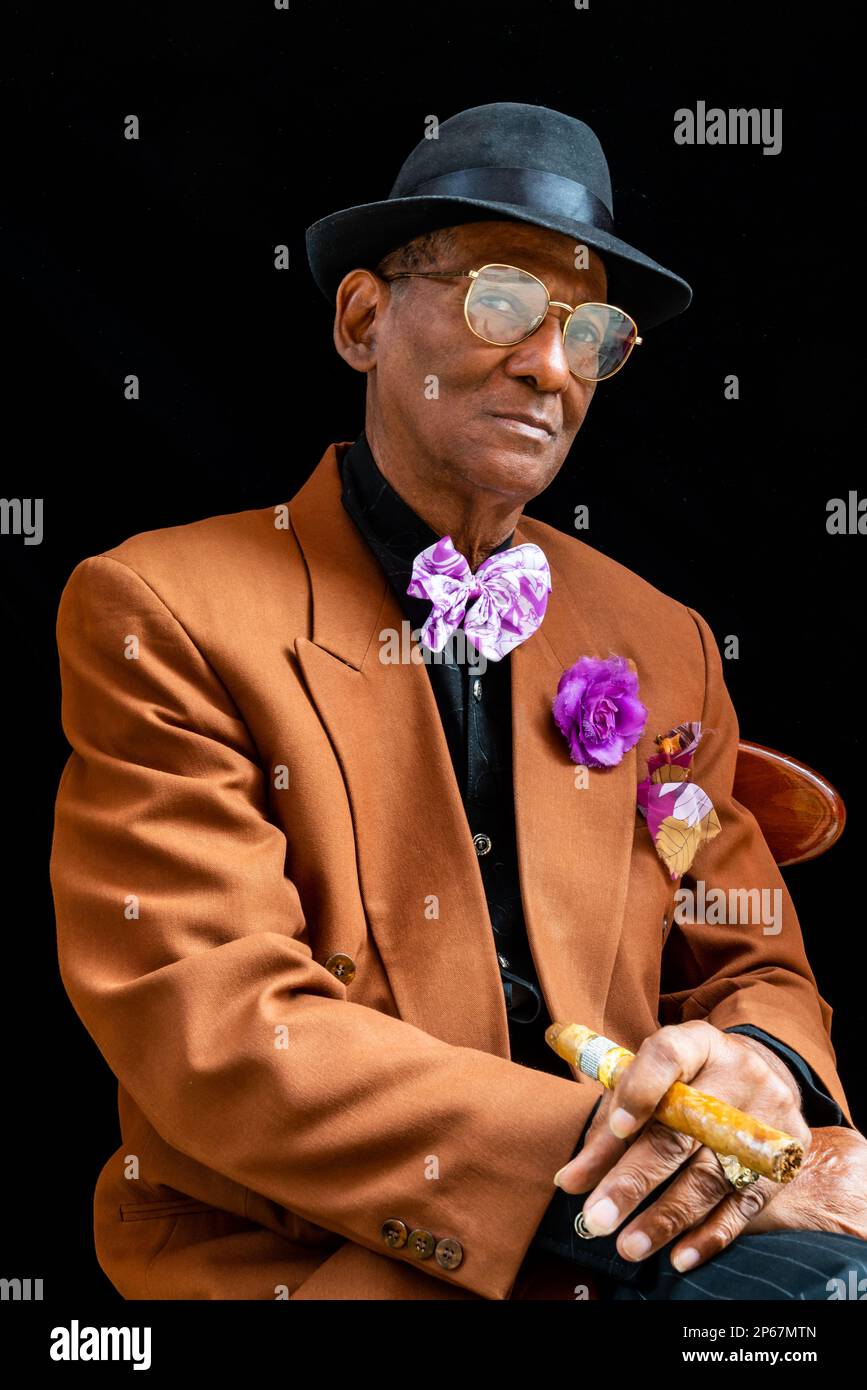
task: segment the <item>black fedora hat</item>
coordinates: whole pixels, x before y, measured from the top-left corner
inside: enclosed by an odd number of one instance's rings
[[[307,255],[316,284],[333,304],[342,277],[355,267],[374,268],[389,251],[425,232],[472,221],[512,219],[564,233],[601,255],[608,275],[608,298],[634,316],[641,332],[677,315],[689,305],[693,293],[687,282],[614,234],[612,189],[608,167],[598,136],[583,121],[543,106],[498,101],[459,112],[439,125],[438,138],[423,138],[406,159],[387,199],[346,208],[316,222],[306,230]]]

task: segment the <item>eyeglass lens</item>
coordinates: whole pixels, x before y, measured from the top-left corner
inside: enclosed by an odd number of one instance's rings
[[[472,329],[483,338],[501,345],[516,344],[542,324],[549,302],[545,287],[526,272],[508,266],[493,266],[483,269],[473,281],[466,302],[467,319]],[[627,357],[635,339],[635,327],[631,319],[613,306],[598,304],[580,305],[571,316],[563,342],[571,371],[583,378],[599,379],[611,374]]]

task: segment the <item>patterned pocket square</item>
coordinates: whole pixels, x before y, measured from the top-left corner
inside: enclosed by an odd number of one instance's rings
[[[671,878],[676,880],[689,869],[699,849],[722,831],[719,819],[710,799],[700,786],[690,780],[693,757],[702,735],[700,722],[686,722],[654,739],[660,751],[648,758],[648,776],[640,782],[638,789],[638,808],[646,818],[658,855],[669,870]]]

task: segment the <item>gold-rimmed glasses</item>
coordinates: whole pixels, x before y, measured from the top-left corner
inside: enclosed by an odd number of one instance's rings
[[[551,299],[547,286],[532,273],[504,263],[488,263],[476,270],[398,272],[380,277],[387,281],[405,278],[470,278],[470,283],[464,301],[464,316],[470,330],[483,341],[500,346],[516,345],[537,330],[552,307],[569,310],[562,329],[564,348],[571,372],[580,380],[601,381],[613,376],[625,365],[634,347],[642,342],[633,318],[618,306],[597,302],[585,302],[574,306]]]

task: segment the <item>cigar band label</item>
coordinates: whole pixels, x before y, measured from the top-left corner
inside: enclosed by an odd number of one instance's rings
[[[586,1075],[593,1079],[599,1079],[599,1066],[606,1053],[618,1046],[615,1042],[601,1035],[596,1035],[582,1047],[580,1057],[580,1070]]]

